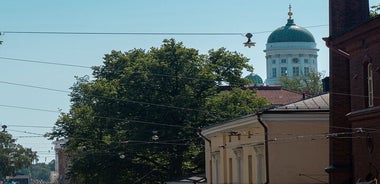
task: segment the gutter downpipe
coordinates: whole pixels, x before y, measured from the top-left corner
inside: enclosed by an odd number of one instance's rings
[[[209,142],[210,147],[211,149],[211,140],[206,137],[201,133],[201,129],[198,129],[197,133],[200,137],[208,142]]]
[[[266,180],[265,184],[269,184],[269,166],[268,149],[268,141],[269,143],[268,136],[268,128],[263,122],[261,117],[262,113],[263,112],[258,112],[260,113],[257,113],[258,120],[261,125],[264,129],[265,137],[265,156],[266,172]]]
[[[201,138],[209,143],[210,156],[211,158],[212,149],[211,140],[204,136],[201,132],[202,130],[199,128],[197,132],[198,136],[202,137]],[[210,173],[211,177],[210,180],[212,184],[212,173]],[[207,177],[206,175],[206,179],[207,181]],[[205,162],[207,162],[206,159]],[[211,164],[210,167],[212,167]]]

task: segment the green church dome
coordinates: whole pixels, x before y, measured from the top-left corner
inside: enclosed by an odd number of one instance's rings
[[[287,42],[315,42],[315,40],[312,34],[306,29],[296,25],[293,19],[288,19],[288,23],[286,25],[279,28],[272,32],[268,38],[267,43]]]
[[[250,80],[250,84],[253,85],[263,85],[263,81],[261,77],[259,75],[252,73],[250,74],[245,77],[245,78],[249,80]]]

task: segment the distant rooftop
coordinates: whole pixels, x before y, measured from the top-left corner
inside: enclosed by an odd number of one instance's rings
[[[296,102],[304,99],[304,95],[301,93],[290,91],[282,88],[282,86],[247,86],[249,87],[245,87],[242,89],[247,89],[256,90],[257,92],[257,96],[265,98],[274,106],[279,106],[288,104]],[[227,86],[221,86],[220,90],[231,90],[232,88],[233,87]]]
[[[275,108],[270,110],[271,111],[305,111],[324,110],[329,110],[329,93],[310,98],[293,103]]]

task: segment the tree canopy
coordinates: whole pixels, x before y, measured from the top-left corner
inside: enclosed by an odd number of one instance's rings
[[[237,87],[243,87],[249,81],[240,77],[244,69],[250,69],[247,58],[235,52],[230,52],[223,48],[212,50],[206,55],[199,54],[197,49],[186,48],[181,42],[177,42],[173,39],[166,39],[159,48],[152,48],[148,51],[140,49],[134,49],[126,52],[114,51],[105,55],[103,65],[93,67],[93,79],[86,77],[77,77],[77,81],[72,87],[70,112],[62,113],[50,135],[52,139],[63,137],[69,139],[64,149],[69,156],[71,165],[68,176],[72,181],[80,183],[160,183],[166,180],[181,176],[204,172],[204,165],[203,140],[196,135],[200,127],[239,115],[253,113],[267,104],[264,100],[256,97],[253,91],[245,93],[240,90],[232,90],[228,94],[219,94],[218,85],[225,84]],[[223,102],[225,95],[228,101]],[[224,109],[227,104],[229,108]]]
[[[377,4],[370,7],[370,15],[371,17],[375,17],[375,16],[379,15],[380,8],[380,4]]]
[[[322,73],[314,71],[312,71],[304,75],[297,77],[293,77],[291,78],[287,76],[282,76],[280,79],[281,86],[286,89],[293,91],[303,92],[307,94],[313,95],[317,95],[322,93]]]
[[[0,131],[0,179],[7,176],[14,176],[16,171],[23,168],[27,167],[31,165],[33,161],[37,160],[37,156],[35,152],[34,152],[29,148],[25,148],[21,145],[20,144],[16,144],[16,139],[13,139],[11,134],[7,133],[6,131],[2,131],[1,133]]]

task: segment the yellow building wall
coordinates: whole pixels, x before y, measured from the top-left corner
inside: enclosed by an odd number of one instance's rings
[[[268,143],[269,163],[270,183],[277,184],[291,184],[324,183],[328,183],[328,174],[323,170],[328,166],[329,154],[329,142],[325,135],[328,133],[328,126],[326,122],[309,122],[305,123],[287,122],[283,121],[281,122],[272,122],[268,123],[268,128],[269,130],[268,135],[270,142]]]
[[[206,175],[208,184],[231,183],[255,184],[267,182],[266,154],[265,144],[268,144],[268,163],[269,183],[274,184],[305,184],[328,183],[328,175],[323,169],[328,166],[329,154],[329,142],[326,136],[328,132],[328,112],[305,115],[301,114],[263,114],[262,119],[268,130],[268,141],[265,141],[265,130],[258,121],[257,116],[247,118],[233,121],[214,128],[210,130],[204,131],[206,136],[210,140],[211,146],[206,140]]]
[[[224,130],[213,134],[207,135],[207,138],[211,141],[211,145],[206,141],[205,153],[206,163],[206,175],[208,184],[215,183],[249,183],[256,184],[258,176],[257,175],[257,154],[254,148],[258,146],[263,148],[264,140],[265,137],[264,130],[255,120],[250,125],[242,127]],[[216,174],[215,161],[219,161],[218,167],[219,174]],[[263,166],[265,172],[265,163]],[[261,171],[262,175],[266,174]],[[252,172],[248,172],[250,168]],[[218,175],[218,179],[216,179],[216,175]],[[214,157],[218,156],[218,158]]]

